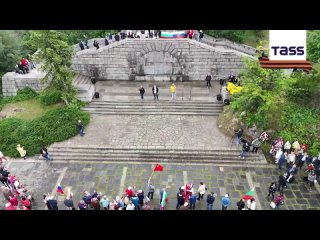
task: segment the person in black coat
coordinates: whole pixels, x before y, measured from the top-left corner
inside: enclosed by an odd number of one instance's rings
[[[143,86],[141,85],[139,89],[139,90],[141,97],[142,101],[143,100],[143,96],[145,92],[145,90]]]
[[[272,202],[274,199],[274,195],[277,189],[277,185],[276,182],[272,182],[268,190],[269,191],[269,195],[268,193],[267,198],[271,197],[270,196],[271,194],[272,198]]]
[[[238,210],[242,210],[245,209],[245,203],[244,199],[240,199],[239,203],[238,201],[237,204]]]
[[[212,78],[210,74],[207,74],[206,79],[205,79],[207,84],[207,88],[211,87],[211,82]]]
[[[286,182],[287,184],[286,179],[282,174],[280,175],[279,176],[277,191],[282,192],[283,192],[283,190],[286,186],[287,188]]]
[[[83,42],[80,42],[79,45],[80,49],[83,50],[85,49]]]

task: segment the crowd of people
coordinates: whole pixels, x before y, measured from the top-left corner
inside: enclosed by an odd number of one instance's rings
[[[104,37],[105,46],[118,41],[123,40],[127,38],[136,39],[156,39],[161,38],[161,30],[121,30],[120,32],[114,35],[110,34]],[[196,41],[201,41],[204,36],[204,34],[202,30],[186,30],[185,33],[186,31],[185,37],[191,39],[198,40]],[[89,49],[88,40],[86,35],[83,35],[83,40],[79,42],[79,46],[81,50]],[[94,40],[93,45],[96,49],[100,48],[98,40]]]
[[[6,161],[6,158],[1,151],[0,154],[0,182],[2,183],[1,190],[2,193],[6,202],[4,208],[6,210],[31,210],[32,204],[34,200],[33,196],[29,192],[26,185],[22,183],[21,179],[12,174],[7,167],[3,166]]]
[[[26,58],[22,58],[18,64],[16,64],[15,69],[15,73],[22,74],[26,74],[30,72],[30,70],[36,68],[35,64],[31,61],[30,61]]]

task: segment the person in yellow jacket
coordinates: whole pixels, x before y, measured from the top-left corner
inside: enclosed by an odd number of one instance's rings
[[[26,157],[26,150],[24,150],[22,146],[19,144],[18,143],[16,150],[17,148],[17,150],[20,154],[21,157],[24,158],[25,161]]]
[[[174,83],[172,83],[172,85],[170,87],[171,94],[172,96],[171,100],[175,100],[176,98],[176,87]]]

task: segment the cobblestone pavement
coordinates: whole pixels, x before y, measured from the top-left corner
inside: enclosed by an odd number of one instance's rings
[[[83,191],[91,191],[96,190],[105,194],[110,198],[114,198],[125,190],[125,186],[134,185],[138,189],[142,188],[147,192],[146,184],[154,166],[150,164],[125,164],[103,163],[76,163],[52,162],[48,163],[42,160],[12,160],[9,167],[12,172],[23,179],[25,183],[29,185],[30,191],[34,193],[36,201],[34,205],[34,209],[44,209],[44,204],[42,200],[42,194],[46,192],[55,192],[59,178],[64,189],[71,187],[71,190],[74,194],[74,202],[77,203],[81,196]],[[244,194],[252,187],[248,178],[252,178],[252,183],[256,188],[256,194],[257,204],[261,205],[261,209],[270,209],[269,205],[270,201],[266,199],[267,192],[270,182],[278,179],[279,173],[275,166],[247,167],[236,166],[232,167],[176,165],[164,164],[164,172],[157,172],[152,176],[152,181],[156,187],[156,190],[152,204],[155,209],[159,209],[159,192],[165,186],[169,195],[169,201],[167,209],[175,209],[176,201],[176,195],[178,188],[186,183],[192,182],[196,189],[200,181],[204,181],[209,191],[215,192],[218,196],[214,204],[214,210],[220,210],[221,198],[225,193],[230,193],[232,204],[230,209],[236,209],[236,203],[240,198]],[[297,210],[306,209],[320,209],[320,195],[316,187],[311,193],[307,187],[297,176],[297,183],[292,183],[285,192],[285,205],[281,206],[281,209],[293,209]],[[207,208],[204,200],[197,203],[196,208],[199,210]],[[59,205],[59,209],[66,209],[63,204],[64,196],[58,196]],[[121,186],[121,179],[125,181]],[[3,204],[3,196],[1,195],[1,201]]]
[[[115,116],[92,116],[90,124],[85,130],[86,134],[82,137],[78,136],[63,142],[54,144],[58,146],[67,145],[75,146],[79,144],[83,145],[98,144],[96,145],[119,147],[135,146],[139,147],[144,146],[156,146],[168,148],[195,149],[216,149],[220,147],[236,147],[229,137],[221,133],[216,125],[217,118],[213,116],[173,116],[163,115],[145,116],[127,115]]]

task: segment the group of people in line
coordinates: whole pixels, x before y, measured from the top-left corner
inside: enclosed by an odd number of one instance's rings
[[[152,88],[152,92],[154,97],[154,101],[158,101],[159,99],[159,95],[158,97],[159,90],[158,86],[154,85]],[[175,100],[176,98],[176,86],[173,82],[170,87],[171,96],[171,100]],[[144,85],[141,85],[138,90],[139,90],[140,96],[142,101],[144,99],[145,89],[143,86]]]
[[[148,38],[153,39],[157,39],[161,37],[161,30],[121,30],[120,32],[114,35],[110,34],[106,36],[105,37],[104,39],[105,47],[113,42],[115,42],[126,39],[126,38],[139,39],[146,39]],[[201,41],[204,36],[204,34],[202,30],[187,30],[186,32],[186,36],[190,39],[194,39],[198,41]],[[79,44],[78,44],[81,50],[89,49],[88,40],[86,36],[87,35],[83,35],[84,40],[80,41]],[[94,40],[93,45],[96,49],[100,48],[99,44],[100,44],[98,40]]]
[[[19,63],[15,65],[15,73],[21,74],[25,74],[30,72],[30,70],[35,68],[36,67],[34,63],[33,62],[28,60],[27,58],[22,58]]]

